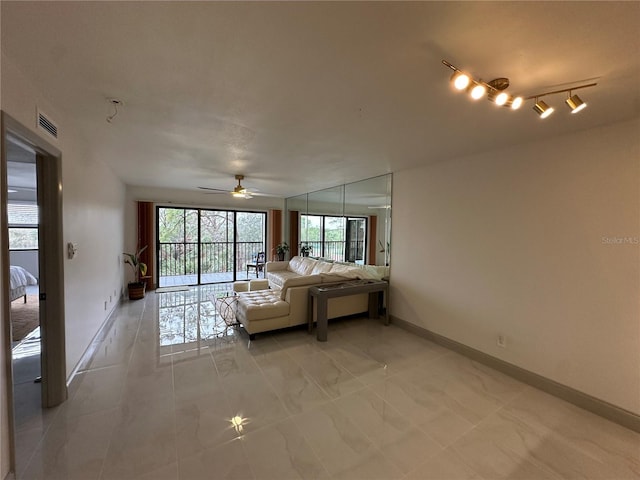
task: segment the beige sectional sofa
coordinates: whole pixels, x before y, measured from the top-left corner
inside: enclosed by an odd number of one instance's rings
[[[329,262],[323,260],[296,256],[289,261],[267,262],[265,269],[265,275],[269,283],[269,289],[250,292],[242,292],[238,294],[236,318],[251,336],[263,332],[307,323],[309,294],[308,290],[310,286],[325,283],[333,283],[353,279],[363,278],[382,279],[388,277],[388,267],[381,267]],[[329,319],[368,311],[368,296],[365,294],[331,299],[328,305],[328,315]]]

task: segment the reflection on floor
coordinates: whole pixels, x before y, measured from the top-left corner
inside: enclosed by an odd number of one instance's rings
[[[17,478],[171,479],[252,478],[439,479],[640,478],[640,435],[566,403],[400,329],[367,318],[331,322],[328,343],[319,343],[303,329],[264,334],[251,343],[245,333],[229,326],[215,314],[211,294],[224,295],[224,290],[195,288],[187,292],[149,293],[144,301],[125,302],[118,308],[112,325],[88,367],[80,373],[67,403],[20,427],[17,441],[21,453]]]
[[[38,412],[41,407],[41,391],[40,384],[34,381],[41,376],[41,348],[40,327],[38,327],[29,334],[12,349],[13,367],[14,402],[15,420],[17,427],[21,426],[34,412]]]
[[[14,394],[14,419],[16,430],[20,432],[24,430],[25,426],[29,425],[33,418],[43,418],[43,413],[41,407],[41,384],[34,381],[41,376],[41,344],[40,327],[37,327],[19,342],[14,342],[12,349],[13,384]],[[26,438],[22,435],[16,435],[17,449],[16,456],[19,463],[24,464],[30,455],[33,449],[30,444],[35,438],[28,439],[26,448],[22,448]],[[27,286],[27,295],[37,295],[39,291],[39,286]]]

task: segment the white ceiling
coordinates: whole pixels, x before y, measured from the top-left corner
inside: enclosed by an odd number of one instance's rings
[[[34,152],[13,141],[8,141],[6,144],[7,172],[8,197],[10,201],[33,202],[37,202],[36,179],[36,156]]]
[[[2,49],[41,91],[76,122],[98,158],[108,163],[128,185],[193,189],[198,186],[233,188],[235,173],[245,173],[244,185],[265,192],[288,196],[512,144],[541,141],[546,138],[634,117],[640,115],[640,2],[410,2],[279,2],[2,2]],[[570,115],[561,95],[545,98],[558,112],[543,122],[531,109],[531,101],[516,113],[484,101],[474,104],[447,84],[451,72],[440,63],[443,58],[487,81],[498,76],[510,77],[512,93],[533,94],[596,79],[598,86],[578,92],[590,107],[577,115]],[[110,125],[105,119],[111,113],[108,98],[118,98],[126,103]]]

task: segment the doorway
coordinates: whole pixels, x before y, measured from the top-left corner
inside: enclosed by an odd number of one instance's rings
[[[42,403],[41,380],[41,342],[39,300],[39,251],[38,247],[39,227],[37,192],[36,151],[10,134],[6,138],[7,204],[8,240],[10,271],[10,294],[11,350],[13,373],[14,413],[17,431],[21,429],[35,415],[39,415]]]
[[[62,224],[62,186],[61,154],[59,150],[5,113],[0,114],[0,132],[2,141],[0,187],[1,191],[0,214],[1,256],[3,333],[4,337],[2,362],[6,376],[7,405],[10,413],[6,427],[10,433],[10,457],[11,471],[15,472],[36,447],[25,442],[26,434],[21,421],[28,425],[32,421],[44,427],[53,417],[48,409],[65,401],[67,397],[64,316],[64,288]],[[27,300],[35,294],[37,299],[37,315],[40,324],[38,340],[36,327],[31,332],[31,352],[27,347],[14,355],[12,312],[12,301],[21,302],[18,291],[12,291],[10,279],[11,262],[23,263],[22,268],[37,280],[35,286],[27,279],[24,292]],[[9,194],[9,177],[14,184],[13,190],[20,190],[20,181],[24,182],[22,190],[33,189],[21,202]],[[15,360],[35,355],[38,346],[40,351],[27,368],[18,367]],[[19,384],[29,385],[31,394],[25,403]],[[39,383],[31,383],[37,380],[38,366],[40,379]],[[21,445],[20,451],[16,450],[16,445]]]

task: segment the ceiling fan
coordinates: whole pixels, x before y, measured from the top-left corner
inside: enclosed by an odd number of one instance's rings
[[[270,196],[270,195],[261,193],[254,191],[250,191],[241,184],[241,181],[245,179],[244,175],[236,174],[235,178],[238,182],[237,186],[232,190],[219,189],[207,187],[198,187],[199,189],[206,190],[213,194],[222,193],[230,194],[236,198],[241,198],[248,199],[254,196]]]

